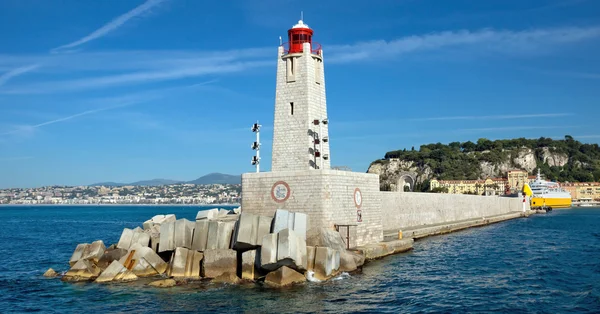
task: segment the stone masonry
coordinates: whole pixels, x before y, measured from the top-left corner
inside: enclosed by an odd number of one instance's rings
[[[307,236],[321,228],[333,229],[335,225],[350,225],[351,238],[349,242],[352,247],[383,241],[381,204],[378,175],[331,170],[328,131],[329,124],[322,123],[327,117],[323,52],[310,42],[303,42],[301,52],[287,53],[283,46],[279,47],[278,52],[272,158],[271,172],[242,174],[242,212],[273,217],[277,209],[283,209],[295,212],[305,213],[308,217]],[[292,30],[297,27],[308,28],[300,21]],[[315,149],[319,149],[321,156],[316,158]],[[319,120],[321,125],[315,125],[313,120]]]
[[[322,139],[328,136],[328,124],[322,124],[320,128],[312,123],[316,119],[322,120],[327,118],[324,71],[322,53],[318,55],[311,52],[311,43],[304,43],[303,53],[285,54],[284,48],[280,46],[278,50],[277,76],[272,159],[271,171],[309,170],[319,168],[324,155],[329,155],[328,159],[323,161],[323,169],[330,169],[330,161],[329,142],[320,141],[318,146],[313,143],[314,138],[313,132],[317,133],[318,138]],[[314,150],[317,146],[320,147],[321,158],[314,157]]]

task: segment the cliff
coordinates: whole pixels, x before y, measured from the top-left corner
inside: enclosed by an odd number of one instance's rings
[[[434,144],[422,145],[419,150],[397,150],[386,153],[384,158],[372,162],[367,172],[379,174],[381,189],[385,190],[396,191],[407,182],[414,186],[414,190],[425,191],[429,189],[429,181],[433,178],[444,180],[463,180],[484,179],[490,177],[504,177],[507,171],[513,169],[522,169],[531,174],[536,174],[538,167],[547,179],[563,182],[583,182],[600,180],[600,147],[596,144],[583,144],[567,135],[564,140],[554,140],[547,138],[543,138],[531,140],[525,138],[492,141],[487,139],[480,139],[475,143],[469,141],[463,143],[455,142],[447,144]]]

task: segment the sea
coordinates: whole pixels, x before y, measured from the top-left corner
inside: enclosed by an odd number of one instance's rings
[[[435,236],[416,241],[412,251],[368,262],[358,274],[343,274],[325,283],[310,282],[284,289],[274,289],[254,284],[236,286],[203,282],[169,288],[154,288],[146,285],[146,281],[116,284],[66,283],[56,279],[43,278],[42,274],[50,267],[60,272],[68,270],[68,261],[77,244],[101,239],[108,245],[117,242],[123,229],[136,227],[154,215],[173,213],[179,218],[194,219],[197,212],[207,207],[187,206],[0,206],[0,313],[24,312],[63,313],[151,313],[171,312],[319,313],[324,312],[347,313],[359,312],[396,313],[463,313],[486,312],[515,313],[600,313],[600,208],[560,210],[439,236]]]

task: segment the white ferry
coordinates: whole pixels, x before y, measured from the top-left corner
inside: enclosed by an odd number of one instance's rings
[[[531,197],[531,208],[546,208],[550,209],[559,208],[568,208],[572,206],[572,198],[569,192],[561,188],[559,184],[555,182],[552,182],[542,179],[539,167],[536,179],[529,184],[525,184],[523,189],[525,194]]]

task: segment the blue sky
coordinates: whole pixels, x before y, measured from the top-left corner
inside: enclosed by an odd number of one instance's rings
[[[600,110],[600,2],[592,0],[498,0],[292,1],[286,0],[228,1],[156,0],[90,1],[4,0],[0,4],[0,188],[90,184],[102,181],[128,182],[156,178],[190,180],[210,172],[237,174],[252,171],[250,143],[255,139],[249,128],[257,119],[263,124],[262,170],[269,170],[275,86],[276,53],[279,40],[304,12],[304,21],[315,30],[314,39],[324,47],[332,164],[365,172],[370,162],[390,151],[428,143],[523,137],[563,137],[566,133],[582,141],[597,143],[600,139],[597,123]]]

